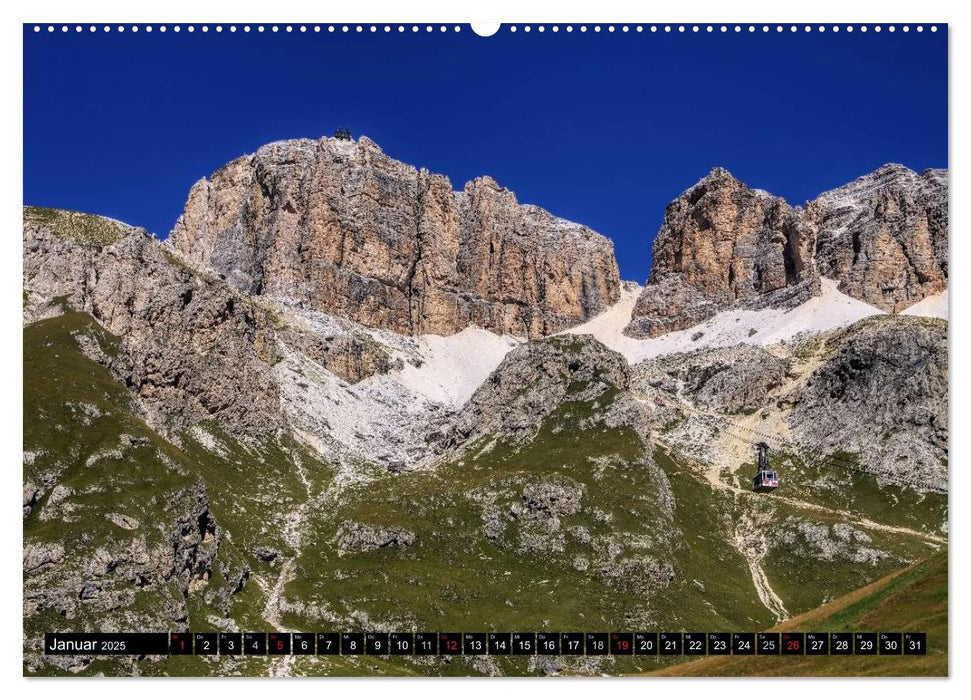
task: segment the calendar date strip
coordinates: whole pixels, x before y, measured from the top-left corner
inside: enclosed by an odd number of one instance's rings
[[[50,655],[137,656],[196,655],[248,656],[298,655],[323,656],[332,655],[401,656],[405,655],[464,656],[482,655],[503,656],[561,655],[595,656],[848,655],[923,655],[927,653],[926,633],[914,632],[490,632],[405,632],[401,633],[315,632],[258,632],[72,633],[45,633],[44,652]]]

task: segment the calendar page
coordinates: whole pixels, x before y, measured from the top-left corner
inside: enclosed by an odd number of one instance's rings
[[[28,23],[23,25],[23,673],[32,676],[942,676],[948,675],[948,25],[944,23],[161,23]]]

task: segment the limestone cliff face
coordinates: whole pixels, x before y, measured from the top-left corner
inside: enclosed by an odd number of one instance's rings
[[[947,172],[943,170],[927,170],[919,175],[901,165],[889,164],[840,188],[822,194],[805,208],[807,217],[818,230],[817,260],[821,275],[839,280],[841,291],[888,312],[898,312],[928,296],[942,291],[947,287],[948,267],[948,205]]]
[[[717,168],[667,206],[662,226],[654,242],[652,274],[635,308],[627,333],[640,337],[653,336],[689,327],[734,304],[797,305],[820,291],[814,258],[815,233],[801,218],[799,210],[791,207],[781,198],[748,187],[723,169]]]
[[[792,307],[819,293],[821,276],[837,280],[842,292],[889,312],[898,312],[928,296],[943,291],[947,285],[948,194],[946,170],[929,170],[919,175],[902,166],[890,164],[843,187],[824,193],[804,207],[790,207],[784,200],[760,190],[752,190],[719,167],[669,205],[654,244],[652,273],[633,313],[626,333],[639,337],[651,337],[692,326],[728,308]]]
[[[332,139],[283,141],[265,146],[253,155],[237,159],[191,188],[185,210],[170,236],[174,249],[192,265],[212,269],[244,292],[281,298],[369,325],[405,333],[453,334],[470,325],[521,336],[547,335],[584,321],[620,298],[619,276],[611,242],[588,228],[559,219],[536,207],[518,204],[514,194],[487,178],[478,178],[455,193],[448,179],[391,159],[369,138],[352,141]]]

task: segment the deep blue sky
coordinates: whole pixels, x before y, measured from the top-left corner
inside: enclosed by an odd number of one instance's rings
[[[30,24],[24,29],[24,202],[106,214],[165,236],[180,212],[190,185],[230,160],[275,139],[329,135],[342,124],[375,140],[391,157],[449,175],[456,189],[475,176],[489,173],[524,201],[590,226],[614,240],[623,277],[643,281],[649,272],[650,247],[667,203],[716,165],[726,167],[744,181],[800,203],[892,160],[916,169],[947,166],[947,32],[817,33],[633,33],[501,33],[488,39],[469,31],[441,33],[224,33],[34,33]]]

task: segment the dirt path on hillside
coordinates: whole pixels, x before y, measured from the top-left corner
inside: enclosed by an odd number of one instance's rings
[[[763,531],[770,519],[764,514],[754,511],[742,515],[737,522],[733,536],[732,543],[745,559],[750,571],[754,587],[761,602],[775,617],[777,623],[791,617],[782,600],[773,590],[764,571],[761,566],[761,562],[768,552],[768,544]]]
[[[660,445],[666,449],[671,460],[716,490],[732,492],[737,506],[742,510],[730,541],[746,562],[749,568],[754,586],[760,601],[775,617],[778,624],[790,617],[782,598],[773,590],[761,563],[769,548],[763,533],[769,519],[747,504],[754,504],[754,499],[770,499],[803,509],[827,514],[868,529],[910,536],[937,545],[947,545],[947,539],[906,527],[889,525],[810,502],[785,496],[778,493],[755,493],[723,480],[718,464],[701,464],[676,456],[676,446],[655,438]]]
[[[692,473],[701,476],[713,489],[726,490],[743,497],[773,499],[801,509],[837,516],[846,521],[870,529],[886,532],[911,536],[929,542],[941,545],[947,545],[947,538],[903,526],[890,525],[812,502],[786,496],[778,492],[756,493],[722,480],[720,468],[716,465],[692,463],[679,455],[676,459],[670,454],[677,450],[676,446],[656,438],[657,443],[666,449],[671,459]]]
[[[325,488],[316,493],[299,458],[294,455],[294,461],[297,474],[305,490],[306,499],[293,512],[284,526],[283,539],[292,550],[293,554],[283,563],[278,574],[271,582],[261,581],[264,588],[268,593],[262,616],[271,627],[282,632],[295,632],[283,623],[281,606],[286,585],[294,579],[298,560],[303,553],[304,537],[310,516],[314,513],[319,512],[330,502],[336,500],[350,484],[359,481],[350,471],[339,469],[332,482]],[[268,669],[268,676],[291,676],[296,656],[291,654],[282,656]]]
[[[733,447],[729,450],[724,443],[731,445],[732,440],[750,445],[760,433],[770,435],[757,415],[734,417],[730,424],[724,416],[697,408],[680,393],[677,398],[688,413],[718,423],[721,433],[724,437],[716,451],[720,458],[704,463],[679,456],[676,461],[704,479],[712,488],[748,497],[771,498],[799,508],[837,516],[849,522],[869,529],[912,536],[931,543],[944,545],[948,543],[947,538],[902,526],[889,525],[843,511],[792,497],[776,492],[757,494],[747,489],[741,488],[723,478],[723,463],[728,465],[729,479],[736,472],[741,464],[753,458],[749,452],[742,453]],[[670,456],[679,451],[676,445],[655,434],[654,440],[668,451]],[[785,391],[804,380],[804,373],[790,381]],[[634,394],[635,399],[642,402],[650,401],[649,397]]]

